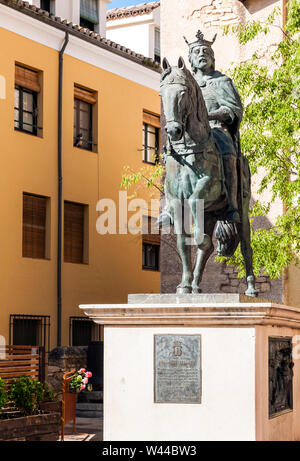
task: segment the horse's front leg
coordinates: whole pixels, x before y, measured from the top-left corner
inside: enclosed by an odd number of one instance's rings
[[[180,294],[188,293],[192,293],[191,281],[192,283],[192,278],[191,249],[190,245],[187,245],[187,239],[191,240],[186,234],[180,233],[177,236],[177,246],[178,250],[182,263],[182,276],[181,283],[177,287],[176,292]]]

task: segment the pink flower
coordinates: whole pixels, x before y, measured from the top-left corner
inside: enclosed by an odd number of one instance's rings
[[[82,382],[84,383],[82,384],[87,384],[88,382],[88,378],[84,378]]]
[[[88,372],[90,371],[86,372],[86,378],[88,378],[92,377],[92,372]]]
[[[84,388],[87,386],[83,385],[80,387],[80,390],[86,389]]]
[[[83,368],[81,368],[78,372],[78,373],[82,374],[80,373],[84,373],[87,371]]]

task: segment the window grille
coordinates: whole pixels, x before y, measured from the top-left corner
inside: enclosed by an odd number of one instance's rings
[[[86,317],[82,317],[72,316],[69,320],[69,344],[72,346],[87,346],[90,341],[99,341],[101,338],[101,327]]]
[[[50,346],[50,316],[39,315],[11,314],[10,317],[9,344],[12,345],[16,345],[43,346],[47,352],[49,352]]]

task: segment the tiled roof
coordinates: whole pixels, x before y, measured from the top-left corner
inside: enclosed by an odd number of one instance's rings
[[[107,11],[107,19],[108,21],[113,20],[129,17],[141,15],[150,13],[152,11],[160,6],[160,1],[155,1],[153,2],[140,4],[131,6],[112,9]]]
[[[0,4],[10,7],[33,18],[64,31],[68,31],[71,34],[92,44],[112,52],[158,72],[161,71],[160,65],[150,58],[144,56],[131,50],[128,48],[103,37],[96,33],[71,22],[66,19],[63,19],[52,14],[33,5],[30,5],[29,2],[20,0],[0,0]]]

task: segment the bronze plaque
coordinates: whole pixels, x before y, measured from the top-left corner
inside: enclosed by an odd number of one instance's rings
[[[292,338],[276,337],[269,337],[269,417],[274,417],[286,411],[293,409],[293,368],[294,364],[292,358]]]
[[[154,335],[154,403],[201,403],[201,335]]]

